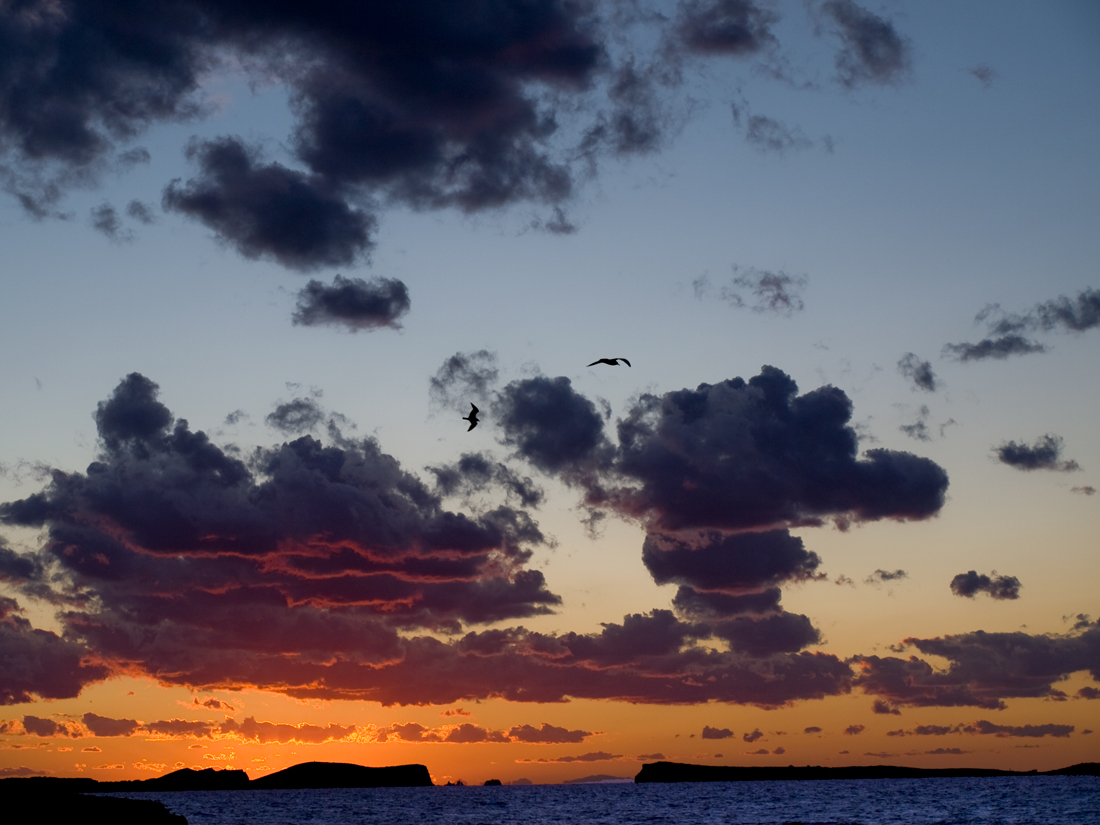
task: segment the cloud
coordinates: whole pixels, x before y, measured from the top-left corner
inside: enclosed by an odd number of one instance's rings
[[[429,387],[429,395],[432,405],[437,408],[459,409],[463,412],[468,411],[471,398],[480,400],[486,397],[499,378],[499,371],[496,354],[484,349],[467,353],[457,352],[445,361],[430,380]]]
[[[258,721],[253,717],[247,717],[240,724],[229,718],[217,727],[217,734],[222,735],[230,735],[242,741],[264,743],[274,742],[283,743],[296,742],[318,744],[324,742],[348,740],[355,736],[357,729],[355,725],[343,726],[332,724],[323,727],[304,723],[296,725]]]
[[[872,705],[872,713],[880,715],[901,715],[901,711],[897,708],[882,700],[876,699]]]
[[[1003,360],[1013,355],[1020,355],[1048,351],[1046,346],[1015,334],[991,338],[987,338],[980,341],[976,344],[965,343],[944,345],[943,353],[961,362],[976,360],[995,359]]]
[[[135,199],[130,201],[125,212],[132,218],[144,224],[153,224],[158,220],[152,210],[151,206]]]
[[[735,735],[730,729],[724,728],[713,728],[709,726],[704,726],[702,730],[701,738],[718,740],[731,738]]]
[[[906,354],[897,362],[897,368],[899,373],[913,382],[915,388],[933,393],[937,388],[937,380],[929,362],[920,360],[918,356],[911,352]]]
[[[1100,624],[1091,623],[1081,632],[1062,636],[1016,633],[988,633],[984,631],[929,639],[907,638],[904,642],[925,655],[941,657],[949,662],[945,670],[936,670],[927,662],[915,656],[904,659],[896,657],[856,656],[851,660],[860,671],[852,684],[866,692],[900,706],[971,706],[1000,710],[1006,698],[1045,697],[1057,694],[1054,684],[1079,671],[1088,671],[1095,680],[1100,672]]]
[[[1100,689],[1089,686],[1084,686],[1077,691],[1076,698],[1092,700],[1096,699],[1100,699]]]
[[[1017,469],[1028,471],[1039,469],[1051,470],[1061,472],[1073,472],[1081,469],[1079,464],[1072,460],[1061,460],[1063,441],[1061,437],[1050,434],[1039,437],[1032,446],[1011,441],[1005,442],[992,449],[999,461]]]
[[[868,11],[850,0],[829,0],[821,5],[821,10],[837,24],[835,31],[844,46],[835,59],[839,82],[850,89],[865,83],[898,84],[909,76],[911,64],[911,45],[908,39],[896,31],[893,23]]]
[[[132,719],[113,719],[90,712],[83,714],[82,721],[95,737],[107,737],[130,736],[140,727],[140,723]]]
[[[32,715],[24,715],[23,720],[23,727],[27,735],[31,735],[44,738],[60,736],[70,736],[77,737],[81,735],[79,731],[71,728],[64,723]]]
[[[86,648],[79,643],[49,631],[33,628],[28,620],[18,614],[22,610],[14,599],[0,596],[0,705],[21,704],[34,701],[35,696],[45,699],[63,699],[76,697],[85,685],[100,681],[108,675],[109,669],[101,664],[85,661]]]
[[[951,748],[943,748],[942,747],[922,752],[928,755],[964,755],[972,752],[953,747]]]
[[[331,286],[312,279],[299,293],[293,320],[294,325],[312,326],[325,324],[344,327],[353,332],[389,327],[400,329],[399,319],[408,312],[411,306],[407,286],[397,279],[376,278],[369,281],[336,275]]]
[[[888,571],[880,569],[876,569],[873,573],[864,580],[866,584],[880,584],[893,581],[899,581],[908,578],[908,573],[904,570],[899,569],[892,571]]]
[[[1028,330],[1045,331],[1059,330],[1080,333],[1100,326],[1100,289],[1087,288],[1072,298],[1061,296],[1055,299],[1037,304],[1029,311],[1019,314],[1005,315],[989,325],[991,332],[1004,335]],[[1000,306],[991,304],[978,315],[979,321],[1000,314]]]
[[[807,281],[806,277],[792,278],[784,273],[760,273],[750,270],[753,275],[740,276],[734,280],[736,286],[745,289],[750,289],[757,298],[757,302],[753,309],[758,312],[771,311],[789,316],[796,311],[801,311],[803,304],[797,289],[804,287]],[[790,126],[776,119],[745,111],[744,135],[747,142],[761,152],[772,152],[780,154],[792,150],[805,150],[813,147],[814,141],[808,137],[796,126]],[[735,306],[744,306],[737,290],[723,289],[723,298]],[[740,127],[743,107],[734,105],[732,111],[735,125]],[[758,280],[752,281],[756,274],[760,276]]]
[[[774,45],[777,41],[770,29],[780,19],[773,11],[748,0],[691,0],[679,4],[676,22],[676,33],[680,42],[688,51],[696,54],[742,56],[756,53]]]
[[[296,398],[288,402],[282,403],[276,406],[275,410],[265,417],[265,423],[286,435],[290,435],[312,431],[325,420],[325,412],[313,398]]]
[[[858,436],[849,425],[852,403],[842,391],[829,385],[799,396],[795,382],[775,367],[766,366],[749,381],[738,378],[656,396],[644,393],[617,427],[619,446],[610,471],[631,484],[627,487],[590,489],[587,500],[591,506],[609,506],[667,532],[697,529],[737,530],[818,525],[827,517],[856,521],[924,519],[941,509],[948,482],[946,473],[937,464],[906,452],[872,449],[857,460]],[[599,433],[588,433],[587,444],[599,444]]]
[[[1077,486],[1071,488],[1071,493],[1077,493],[1091,496],[1096,493],[1096,488],[1089,485]]]
[[[105,202],[100,205],[91,209],[89,221],[92,227],[113,242],[125,242],[133,239],[133,234],[127,231],[123,226],[116,209],[110,204]]]
[[[820,563],[817,554],[806,550],[802,540],[785,529],[727,535],[716,532],[701,535],[698,542],[688,542],[669,535],[654,533],[647,535],[642,552],[643,561],[657,584],[675,583],[686,585],[701,591],[735,591],[769,587],[787,581],[798,581],[813,578]]]
[[[804,308],[801,292],[809,282],[806,276],[792,276],[783,271],[770,271],[733,265],[734,278],[720,290],[719,297],[734,307],[739,308],[749,306],[756,313],[773,313],[789,317]],[[696,281],[696,294],[700,295],[707,290],[706,278]]]
[[[985,720],[979,720],[960,729],[964,732],[972,734],[991,735],[1001,738],[1017,737],[1038,738],[1049,736],[1059,738],[1067,738],[1076,728],[1072,725],[1048,724],[1035,725],[1029,724],[1020,726],[1002,725],[995,724]]]
[[[775,707],[798,699],[846,693],[850,686],[850,667],[833,655],[779,650],[762,660],[738,649],[716,650],[698,643],[717,632],[710,624],[682,620],[666,609],[630,615],[591,634],[541,634],[518,627],[472,631],[469,626],[544,614],[560,603],[539,572],[523,567],[544,537],[525,509],[488,504],[473,515],[445,509],[438,495],[368,438],[327,446],[309,436],[257,449],[245,461],[190,428],[159,401],[157,384],[134,372],[96,410],[100,452],[85,473],[55,471],[41,492],[0,505],[0,522],[44,530],[41,579],[12,581],[9,587],[51,587],[64,637],[31,628],[9,598],[0,635],[1,649],[17,666],[3,668],[4,699],[11,702],[75,696],[83,685],[124,670],[196,690],[253,687],[300,697],[446,705],[492,697],[545,703],[575,697],[678,704],[713,701]],[[144,726],[157,735],[190,735],[211,729],[207,723],[164,719]],[[742,604],[750,612],[778,601],[767,593]]]
[[[764,734],[758,729],[754,729],[751,733],[747,733],[742,736],[743,740],[748,743],[753,743],[762,738]]]
[[[804,729],[804,734],[813,734],[822,732],[822,728],[818,726],[809,726]]]
[[[518,501],[525,507],[538,507],[543,501],[544,491],[527,476],[521,476],[503,463],[494,461],[489,454],[482,453],[463,453],[458,461],[448,465],[430,466],[426,469],[435,476],[437,490],[441,496],[461,495],[467,500],[490,489],[498,489],[504,492],[508,499]]]
[[[955,595],[968,598],[973,598],[982,591],[995,600],[1018,600],[1021,583],[1016,577],[1004,575],[1000,576],[992,575],[978,574],[972,570],[965,573],[960,573],[953,578],[950,585],[951,590]]]
[[[186,156],[200,167],[200,175],[184,184],[174,181],[164,189],[162,205],[166,211],[177,211],[202,222],[248,259],[267,258],[293,269],[305,271],[328,266],[354,265],[372,246],[370,235],[375,225],[374,217],[349,206],[325,180],[275,164],[263,164],[259,151],[234,137],[190,144]]]
[[[985,63],[981,63],[969,69],[968,73],[977,79],[982,85],[986,89],[990,88],[998,77],[998,73],[992,67]]]
[[[861,733],[865,730],[865,726],[860,724],[853,724],[848,726],[844,730],[844,734],[849,735],[857,735]]]
[[[515,726],[508,731],[508,736],[512,741],[528,743],[553,744],[580,743],[590,736],[595,735],[591,732],[580,730],[571,730],[544,723],[537,729],[529,725]]]
[[[519,763],[563,763],[609,761],[613,760],[624,759],[622,755],[613,754],[600,751],[602,752],[592,752],[577,756],[563,756],[551,759],[541,758],[536,760],[526,759],[515,760]]]
[[[911,424],[900,425],[898,429],[913,439],[920,441],[930,441],[931,437],[928,430],[927,421],[930,414],[930,410],[926,405],[922,405],[919,411],[919,415],[917,420]]]

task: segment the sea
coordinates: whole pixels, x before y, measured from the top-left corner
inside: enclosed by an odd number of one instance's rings
[[[970,825],[1044,825],[1100,825],[1100,778],[1086,776],[1064,777],[1015,777],[739,782],[660,784],[606,784],[309,790],[252,790],[201,792],[126,793],[122,796],[160,800],[171,812],[184,815],[190,825],[415,825],[553,825],[602,823],[628,825]]]

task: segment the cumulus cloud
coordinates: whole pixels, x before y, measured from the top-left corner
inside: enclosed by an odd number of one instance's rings
[[[897,708],[882,700],[876,698],[872,705],[872,713],[879,715],[901,715],[901,711]]]
[[[541,634],[520,627],[475,631],[467,626],[544,614],[559,603],[538,572],[524,567],[543,536],[524,508],[486,505],[476,515],[445,510],[437,493],[405,470],[371,438],[326,446],[309,435],[254,451],[245,462],[190,427],[159,402],[157,384],[134,372],[95,411],[101,451],[84,473],[55,471],[42,491],[0,506],[3,524],[44,529],[43,575],[5,556],[7,568],[25,574],[9,584],[20,589],[47,584],[55,590],[64,637],[32,628],[9,598],[1,631],[4,700],[8,703],[75,696],[82,686],[122,669],[192,688],[256,687],[300,697],[361,699],[390,704],[447,704],[493,697],[542,703],[576,697],[663,703],[720,701],[774,707],[797,699],[847,693],[851,677],[848,665],[833,656],[779,649],[761,666],[752,640],[721,651],[698,643],[722,629],[709,623],[681,619],[666,609],[631,615],[592,634]],[[163,720],[143,726],[151,733],[175,736],[209,729],[209,723]],[[765,608],[778,598],[753,593],[747,609]],[[452,636],[416,635],[419,628]]]
[[[326,415],[324,410],[315,399],[302,397],[278,404],[271,414],[265,417],[265,423],[286,435],[290,435],[312,431],[325,420]]]
[[[834,32],[841,40],[843,47],[836,56],[837,79],[843,85],[851,89],[864,83],[897,84],[906,79],[910,72],[912,47],[909,40],[896,30],[892,22],[869,11],[849,0],[829,0],[821,5],[822,12],[835,24]]]
[[[375,218],[348,205],[325,180],[287,168],[277,163],[264,164],[259,151],[236,138],[223,138],[189,145],[186,156],[200,167],[199,175],[183,184],[175,180],[165,188],[161,205],[167,211],[180,212],[205,224],[246,258],[269,258],[291,269],[306,271],[322,267],[354,264],[370,250]]]
[[[916,389],[933,392],[937,389],[937,381],[930,362],[921,360],[918,356],[911,352],[906,354],[897,362],[897,368],[900,374],[912,381]]]
[[[1073,460],[1061,460],[1063,445],[1063,439],[1059,436],[1047,434],[1037,439],[1033,445],[1008,441],[992,449],[999,461],[1017,469],[1028,471],[1040,469],[1062,472],[1073,472],[1081,469],[1079,464]]]
[[[762,738],[764,734],[758,729],[754,729],[752,732],[744,734],[742,737],[745,742],[752,743]]]
[[[978,574],[975,570],[964,573],[960,573],[953,578],[950,584],[951,591],[957,596],[969,598],[973,598],[979,593],[985,593],[995,600],[1014,600],[1019,598],[1019,591],[1022,585],[1017,577],[1004,575],[996,577],[995,570],[993,575]]]
[[[336,275],[331,286],[312,279],[298,294],[297,304],[293,317],[294,324],[308,326],[324,324],[343,327],[353,332],[389,327],[400,329],[399,319],[409,311],[411,305],[406,284],[396,279],[376,278],[369,281]]]
[[[971,706],[1000,710],[1006,698],[1045,697],[1058,695],[1054,685],[1076,672],[1087,671],[1096,679],[1100,669],[1100,625],[1089,623],[1081,632],[1063,636],[1016,633],[988,633],[984,631],[929,639],[907,638],[904,643],[925,655],[941,657],[949,662],[945,670],[937,670],[916,655],[905,659],[897,657],[855,656],[851,661],[860,670],[853,683],[865,692],[900,706]]]

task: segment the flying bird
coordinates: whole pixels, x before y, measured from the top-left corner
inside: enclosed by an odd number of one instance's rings
[[[475,428],[479,422],[477,417],[479,410],[471,401],[471,411],[468,416],[462,418],[462,420],[466,420],[470,422],[468,429],[468,432]]]
[[[605,364],[613,366],[617,366],[620,361],[630,367],[631,365],[628,359],[624,358],[602,358],[587,365],[590,367],[599,364]]]

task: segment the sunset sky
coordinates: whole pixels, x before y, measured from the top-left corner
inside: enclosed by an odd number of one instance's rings
[[[435,780],[557,782],[596,775],[630,777],[656,759],[723,765],[891,764],[1048,770],[1100,757],[1100,8],[1095,2],[860,2],[849,0],[381,0],[372,3],[181,0],[0,0],[0,774],[145,778],[180,767],[240,767],[254,777],[307,760],[426,765]]]

